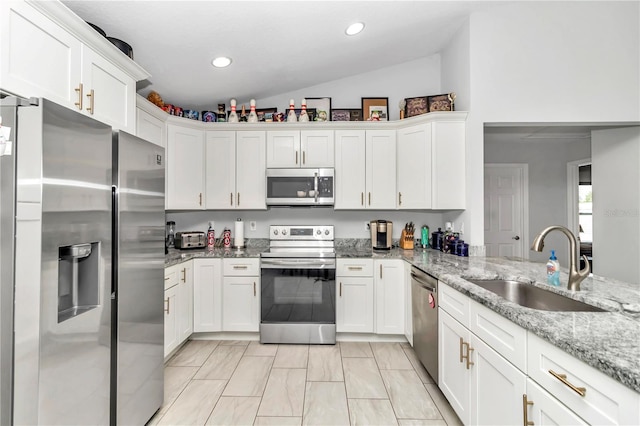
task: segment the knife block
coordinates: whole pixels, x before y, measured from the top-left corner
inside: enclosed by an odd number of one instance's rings
[[[406,230],[402,230],[401,236],[399,242],[400,248],[407,250],[413,250],[414,248],[414,234],[412,233],[407,232]]]

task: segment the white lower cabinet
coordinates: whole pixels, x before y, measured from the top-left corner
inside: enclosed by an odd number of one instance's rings
[[[505,425],[522,424],[522,396],[526,391],[526,376],[452,317],[445,310],[439,309],[439,358],[441,363],[439,372],[440,388],[464,424],[493,425]]]
[[[191,260],[165,269],[165,292],[164,309],[165,313],[164,324],[165,335],[164,352],[165,357],[175,349],[191,335],[193,331],[193,264]]]
[[[224,275],[222,281],[222,331],[234,331],[255,332],[259,331],[260,315],[260,291],[259,258],[245,258],[243,259],[223,259],[223,267]]]
[[[338,295],[336,303],[336,332],[373,333],[374,329],[374,314],[373,310],[374,304],[373,277],[346,277],[336,277],[338,287],[337,292]]]
[[[560,402],[529,378],[527,379],[526,394],[522,396],[521,402],[523,411],[526,415],[522,424],[537,425],[587,425],[584,421]]]
[[[193,311],[193,332],[217,332],[222,331],[222,259],[217,258],[215,259],[194,259],[194,278],[193,282],[194,286],[193,302],[194,306]]]
[[[374,283],[375,305],[375,332],[378,334],[392,334],[403,335],[405,323],[404,270],[404,261],[399,259],[381,259],[374,261]]]

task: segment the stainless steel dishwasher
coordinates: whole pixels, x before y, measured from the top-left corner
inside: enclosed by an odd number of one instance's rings
[[[437,279],[415,267],[412,267],[411,274],[412,310],[413,338],[414,350],[417,356],[435,382],[438,383],[438,312],[437,291],[438,283]]]

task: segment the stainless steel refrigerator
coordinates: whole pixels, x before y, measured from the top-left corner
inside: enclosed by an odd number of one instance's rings
[[[0,140],[0,275],[1,279],[0,298],[0,424],[86,425],[91,424],[144,424],[161,405],[163,395],[164,154],[164,149],[124,132],[113,132],[110,126],[44,99],[22,100],[5,97],[0,103],[4,141]]]

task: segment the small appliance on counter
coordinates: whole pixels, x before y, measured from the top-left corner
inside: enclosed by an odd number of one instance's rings
[[[383,220],[374,220],[370,222],[371,238],[372,248],[376,250],[390,250],[392,247],[392,238],[393,224],[391,221]]]
[[[205,233],[200,231],[187,231],[185,232],[177,232],[175,238],[175,248],[180,249],[202,248],[206,247],[207,243],[207,237]]]

